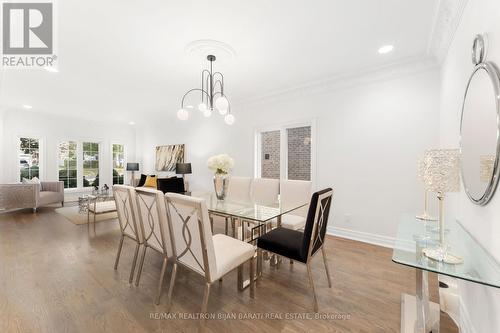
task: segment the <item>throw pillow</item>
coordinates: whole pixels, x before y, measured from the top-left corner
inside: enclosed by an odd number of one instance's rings
[[[147,178],[147,175],[143,174],[141,174],[141,177],[137,186],[140,187],[144,186],[145,183]]]
[[[148,187],[155,188],[156,190],[157,186],[157,180],[155,175],[148,175],[145,182],[144,187]]]
[[[172,192],[177,193],[181,193],[185,192],[183,178],[173,177],[169,178],[158,178],[157,182],[158,186],[157,189],[163,192],[163,193]]]
[[[39,179],[37,177],[33,177],[32,179],[23,178],[22,181],[23,184],[39,184],[41,183]]]

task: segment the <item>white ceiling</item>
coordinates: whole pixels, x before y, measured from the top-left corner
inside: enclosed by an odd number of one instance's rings
[[[113,118],[120,121],[137,121],[143,117],[176,112],[184,92],[199,85],[200,71],[208,62],[185,54],[185,46],[196,39],[212,39],[229,44],[236,51],[236,58],[215,63],[215,69],[224,72],[227,94],[233,103],[254,98],[345,73],[362,71],[404,61],[420,60],[428,58],[439,2],[435,0],[273,0],[256,0],[250,1],[216,0],[209,1],[123,0],[58,0],[57,5],[57,53],[59,61],[59,74],[40,70],[8,70],[3,72],[1,98],[3,106],[18,107],[24,104],[33,105],[33,111],[94,117]],[[377,49],[385,44],[394,44],[394,52],[384,55],[377,54]]]

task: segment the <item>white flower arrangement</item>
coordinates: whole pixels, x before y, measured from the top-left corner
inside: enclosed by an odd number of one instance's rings
[[[216,155],[211,157],[207,160],[207,164],[208,168],[214,172],[216,174],[227,174],[233,168],[234,164],[234,160],[229,155],[225,154],[219,154],[221,155]]]

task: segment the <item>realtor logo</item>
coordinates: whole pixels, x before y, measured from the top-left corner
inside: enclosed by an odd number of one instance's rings
[[[2,65],[9,67],[40,67],[53,66],[53,61],[57,58],[54,54],[54,29],[53,2],[37,2],[23,3],[9,2],[2,4],[2,26],[3,32],[2,37],[3,56]],[[26,56],[28,55],[39,55],[37,56]]]

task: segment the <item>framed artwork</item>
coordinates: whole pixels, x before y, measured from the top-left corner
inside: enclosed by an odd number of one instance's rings
[[[156,160],[155,167],[156,171],[171,171],[175,172],[176,168],[176,163],[184,163],[184,158],[185,144],[178,144],[174,145],[156,146]]]

